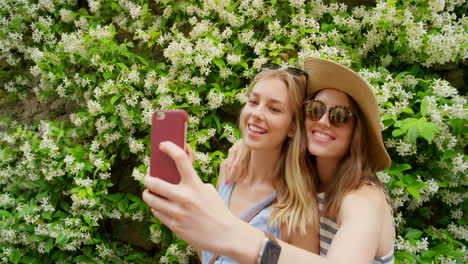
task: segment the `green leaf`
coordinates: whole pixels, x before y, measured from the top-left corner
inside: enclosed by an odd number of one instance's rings
[[[395,167],[395,169],[402,172],[408,170],[412,168],[411,165],[403,163],[404,164],[397,164]]]
[[[393,8],[395,7],[395,3],[394,0],[388,0],[386,4],[386,6],[388,9]]]
[[[0,210],[0,218],[9,218],[11,217],[11,213],[5,210]]]
[[[440,129],[436,124],[428,122],[427,122],[421,127],[420,131],[420,135],[429,142],[432,142],[433,138],[434,138],[435,132],[440,131]]]
[[[136,196],[131,194],[127,194],[128,199],[135,203],[140,203],[143,201],[138,197]]]
[[[93,189],[91,187],[87,187],[86,190],[87,194],[91,197],[95,196],[94,195]]]
[[[449,120],[449,123],[452,128],[454,134],[457,135],[462,135],[465,128],[466,123],[466,119],[453,119]]]
[[[68,240],[67,236],[62,232],[60,232],[57,236],[55,240],[56,245],[60,245],[61,246],[65,245]]]
[[[421,253],[421,258],[429,260],[432,260],[437,253],[437,251],[431,250],[427,250],[429,251],[425,251]]]
[[[44,240],[48,238],[45,236],[30,235],[28,238],[28,241],[33,242],[39,242]]]
[[[409,142],[414,144],[415,142],[416,144],[416,140],[419,135],[419,129],[416,127],[411,127],[407,132],[407,137]]]
[[[85,197],[87,194],[87,190],[86,189],[82,189],[78,192],[78,196],[81,197]]]
[[[13,251],[10,256],[10,260],[14,263],[16,264],[17,262],[18,264],[21,258],[21,253],[20,255],[19,251]]]
[[[409,193],[419,201],[421,200],[421,197],[419,191],[418,193],[418,189],[417,189],[412,186],[406,186],[407,189]]]
[[[92,225],[92,222],[90,218],[87,214],[83,214],[82,216],[85,221],[88,225]]]
[[[411,239],[415,239],[419,238],[422,234],[422,231],[412,228],[408,228],[407,231],[407,235],[406,233],[405,238]]]
[[[45,249],[47,252],[51,250],[53,248],[54,244],[54,239],[50,238],[49,238],[46,243],[45,245]]]
[[[104,72],[103,75],[104,79],[107,80],[111,78],[112,78],[113,74],[112,72]]]
[[[116,63],[116,65],[123,69],[128,70],[130,69],[124,64],[122,63]]]
[[[52,219],[53,212],[51,211],[43,211],[41,214],[41,216],[45,219],[49,220]]]
[[[404,108],[400,110],[399,114],[401,113],[405,113],[410,115],[414,115],[415,114],[413,110],[410,108]]]
[[[226,66],[223,59],[217,58],[218,59],[213,59],[213,61],[218,68],[221,69],[225,68]]]
[[[432,142],[433,137],[435,132],[441,129],[435,124],[427,121],[425,117],[422,117],[418,119],[412,118],[408,118],[395,122],[395,126],[401,129],[395,129],[392,133],[393,136],[398,136],[406,133],[408,141],[412,143],[416,143],[416,139],[419,137],[426,139],[429,143]]]
[[[122,96],[118,95],[114,95],[110,100],[111,104],[113,104],[114,105],[117,100]]]
[[[21,263],[25,263],[30,264],[38,263],[38,261],[37,257],[25,257],[21,258]]]
[[[422,101],[421,104],[421,113],[424,117],[425,116],[428,114],[429,110],[430,102],[426,96]]]
[[[140,56],[136,56],[139,61],[143,63],[141,64],[143,64],[147,67],[149,67],[149,65],[148,61],[144,58]]]
[[[125,212],[128,206],[128,200],[129,199],[125,198],[119,201],[117,206],[118,208],[121,212]]]
[[[406,133],[406,131],[402,129],[396,129],[392,131],[392,135],[393,137],[397,137]]]
[[[402,251],[400,252],[396,252],[395,255],[395,262],[396,264],[403,263],[416,264],[416,260],[414,256],[410,253],[408,252]]]
[[[237,64],[241,66],[245,69],[249,69],[249,67],[247,63],[243,61],[241,62],[240,62]]]
[[[35,207],[33,206],[26,206],[24,207],[19,211],[17,216],[20,218],[30,214],[32,213]]]
[[[118,193],[114,194],[111,194],[106,196],[107,199],[111,201],[116,202],[120,201],[124,196],[124,194],[122,193]]]

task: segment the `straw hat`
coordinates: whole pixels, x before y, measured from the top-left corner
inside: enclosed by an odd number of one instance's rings
[[[314,93],[327,88],[333,88],[345,92],[355,100],[363,116],[359,116],[365,126],[369,138],[366,142],[368,149],[368,158],[372,168],[376,171],[385,170],[390,166],[391,160],[384,146],[380,126],[380,117],[378,104],[370,86],[362,77],[352,70],[334,62],[320,58],[314,57],[307,57],[304,61],[304,70],[309,74],[308,85],[309,89],[308,94]]]

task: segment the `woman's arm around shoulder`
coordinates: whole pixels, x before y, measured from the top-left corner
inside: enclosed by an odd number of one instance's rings
[[[300,232],[300,230],[295,230],[293,233],[289,234],[286,226],[282,224],[281,232],[281,236],[283,241],[294,246],[298,247],[317,254],[319,253],[320,240],[319,237],[319,231],[318,227],[311,226],[311,225],[307,226],[305,234]]]
[[[342,202],[337,219],[340,227],[328,251],[327,258],[334,263],[372,263],[375,257],[384,252],[388,252],[393,246],[394,233],[393,220],[390,206],[383,191],[378,187],[371,185],[364,185],[357,190],[345,195]]]

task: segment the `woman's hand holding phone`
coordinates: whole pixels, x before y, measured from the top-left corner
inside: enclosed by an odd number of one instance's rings
[[[142,198],[150,207],[153,214],[173,231],[177,233],[181,238],[198,248],[213,249],[213,245],[220,245],[225,242],[220,236],[221,233],[225,233],[232,228],[233,221],[237,220],[230,212],[219,197],[213,185],[203,183],[194,169],[188,153],[178,146],[171,142],[162,142],[160,145],[160,150],[174,160],[177,168],[181,176],[181,181],[177,184],[173,184],[155,177],[147,175],[144,179],[144,184],[148,189],[143,192]],[[220,243],[212,243],[218,239]],[[198,239],[203,236],[206,239]]]

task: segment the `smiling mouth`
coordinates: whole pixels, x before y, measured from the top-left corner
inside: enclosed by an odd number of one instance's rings
[[[318,138],[326,140],[334,140],[335,138],[331,136],[317,130],[313,130],[315,131],[312,131],[312,134]]]
[[[249,123],[248,127],[250,130],[258,133],[264,134],[268,131],[265,130],[250,124]]]

